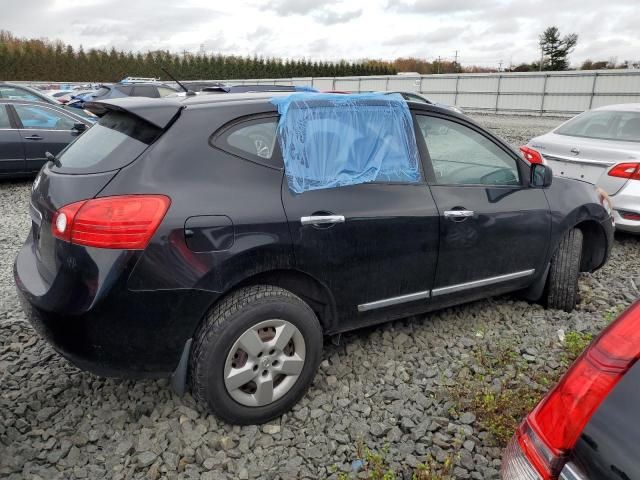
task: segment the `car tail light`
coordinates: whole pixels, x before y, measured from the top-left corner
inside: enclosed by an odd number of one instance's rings
[[[544,162],[541,154],[537,151],[532,148],[525,145],[519,147],[522,153],[524,158],[531,164],[543,164]]]
[[[609,170],[608,175],[610,176],[631,179],[640,180],[640,163],[632,162],[634,163],[621,163],[616,165]]]
[[[625,211],[619,211],[621,217],[627,220],[631,220],[640,221],[640,213],[631,212]]]
[[[61,208],[54,214],[51,226],[54,237],[76,244],[100,248],[123,249],[144,249],[155,232],[167,211],[170,204],[169,197],[162,195],[124,195],[98,198],[72,203]]]
[[[502,475],[505,480],[524,478],[556,480],[571,450],[594,412],[640,355],[640,301],[638,301],[601,333],[574,363],[566,374],[553,389],[523,421],[506,451],[503,460]],[[528,472],[527,476],[516,476],[519,471]]]

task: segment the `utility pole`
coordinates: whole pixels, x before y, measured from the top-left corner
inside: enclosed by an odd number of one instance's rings
[[[499,62],[499,67],[498,71],[501,72],[502,70],[502,66],[503,62],[501,59]]]
[[[458,67],[458,50],[456,50],[455,52],[455,56],[454,65],[455,71],[457,74],[459,70]]]
[[[539,70],[540,72],[542,71],[543,59],[543,50],[542,46],[540,47],[541,51],[540,62],[539,66]]]
[[[440,74],[440,56],[438,56],[437,72],[437,74]]]

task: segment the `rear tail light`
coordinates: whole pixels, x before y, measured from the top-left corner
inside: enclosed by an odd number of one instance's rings
[[[609,326],[601,334],[576,361],[556,386],[524,420],[506,451],[503,459],[502,478],[506,480],[525,478],[555,480],[566,462],[567,457],[594,412],[626,372],[640,356],[640,301],[638,301]],[[528,471],[528,476],[518,476],[513,472]]]
[[[544,161],[541,154],[537,151],[532,148],[525,145],[519,147],[523,155],[524,159],[528,161],[531,164],[543,164]]]
[[[625,211],[619,211],[621,217],[627,220],[631,220],[640,221],[640,213],[631,212]]]
[[[640,180],[640,163],[632,162],[634,163],[621,163],[616,165],[609,170],[608,175],[610,176],[631,179]]]
[[[51,226],[53,236],[62,240],[76,244],[100,248],[123,249],[144,249],[153,235],[168,210],[170,203],[169,197],[162,195],[124,195],[99,198],[81,201],[67,205],[61,208],[54,214]]]

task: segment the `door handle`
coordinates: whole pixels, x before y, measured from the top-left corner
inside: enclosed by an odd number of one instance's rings
[[[474,211],[468,210],[450,210],[448,211],[444,211],[444,214],[445,218],[458,219],[463,219],[474,216]]]
[[[308,225],[331,224],[342,223],[345,221],[345,217],[341,215],[319,215],[315,216],[305,216],[300,219],[302,225]]]
[[[25,137],[24,136],[25,140],[42,140],[43,138],[43,137],[36,135],[33,135]]]

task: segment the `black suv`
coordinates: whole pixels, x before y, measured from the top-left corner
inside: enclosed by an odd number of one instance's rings
[[[606,201],[590,184],[568,179],[553,178],[545,165],[531,165],[509,146],[462,115],[433,105],[409,103],[409,123],[402,125],[416,146],[417,178],[408,183],[398,179],[292,193],[284,166],[277,110],[271,100],[292,94],[255,93],[189,96],[182,99],[127,98],[96,103],[94,110],[104,116],[59,156],[59,164],[46,164],[34,182],[30,208],[32,229],[14,264],[14,277],[25,311],[33,324],[59,352],[80,367],[104,375],[148,377],[169,376],[178,392],[188,387],[200,403],[230,423],[262,423],[290,409],[310,386],[321,358],[323,336],[508,292],[520,291],[525,298],[568,310],[575,307],[579,271],[592,271],[604,265],[613,241],[613,225]],[[327,161],[358,144],[359,151],[377,143],[377,125],[369,125],[369,134],[356,139],[341,132],[322,132],[322,121],[308,131],[307,147],[327,150]],[[317,94],[316,108],[323,109],[325,94]],[[332,138],[332,145],[314,144]]]

